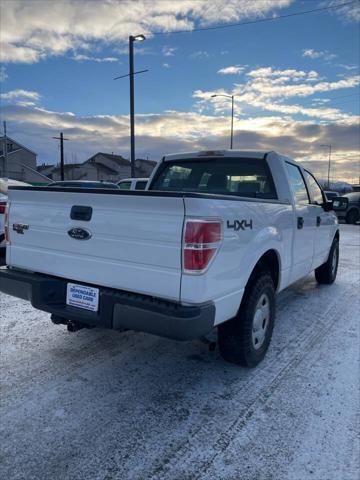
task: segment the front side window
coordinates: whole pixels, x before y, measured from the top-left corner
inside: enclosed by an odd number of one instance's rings
[[[296,203],[301,204],[309,204],[310,200],[308,194],[304,179],[300,170],[296,165],[291,164],[287,162],[286,165],[290,183],[293,192],[296,200]]]
[[[324,202],[322,190],[313,176],[311,173],[305,170],[305,175],[310,191],[311,196],[313,201],[317,204],[320,205]]]
[[[151,190],[174,191],[208,193],[223,195],[232,195],[259,198],[276,199],[277,197],[272,177],[269,169],[265,160],[261,159],[231,158],[221,158],[217,157],[212,159],[192,160],[181,160],[168,162],[164,162],[163,166],[158,175],[154,180],[150,188]]]
[[[126,181],[128,182],[122,182],[118,184],[119,188],[122,190],[130,190],[131,188],[131,181]]]

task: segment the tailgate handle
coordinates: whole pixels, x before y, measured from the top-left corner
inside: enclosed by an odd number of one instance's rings
[[[86,206],[74,205],[76,206],[72,206],[71,211],[70,218],[73,220],[90,221],[92,216],[92,207]]]

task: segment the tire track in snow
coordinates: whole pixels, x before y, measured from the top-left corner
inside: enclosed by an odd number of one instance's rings
[[[320,339],[329,334],[331,327],[342,316],[338,315],[346,308],[353,289],[349,286],[343,293],[341,302],[333,301],[321,316],[314,317],[314,322],[296,338],[296,345],[286,346],[278,355],[276,360],[264,369],[258,369],[253,377],[235,394],[236,398],[243,399],[242,393],[249,390],[254,385],[256,389],[259,379],[272,377],[271,381],[261,386],[254,399],[246,405],[234,421],[227,425],[213,443],[208,441],[217,429],[213,422],[209,422],[199,427],[187,441],[177,448],[174,454],[161,459],[161,464],[157,466],[149,473],[148,480],[186,478],[199,479],[206,472],[218,455],[224,452],[235,438],[240,434],[244,426],[259,406],[265,403],[273,394],[289,371],[300,363],[317,343]],[[207,439],[206,450],[206,458],[201,460],[196,449],[197,439]],[[195,455],[190,453],[196,451]]]

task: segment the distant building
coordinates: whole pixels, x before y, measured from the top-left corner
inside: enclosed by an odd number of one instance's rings
[[[84,167],[89,166],[95,167],[92,173],[102,176],[107,176],[107,178],[89,178],[89,180],[99,180],[118,181],[122,179],[130,176],[131,172],[130,161],[126,159],[119,155],[110,154],[102,152],[98,152],[83,163]]]
[[[64,165],[64,180],[83,180],[100,181],[117,182],[123,178],[127,178],[131,176],[131,168],[130,161],[124,158],[120,155],[116,155],[102,152],[98,152],[83,163],[73,163]],[[136,177],[149,177],[157,162],[149,160],[137,159],[135,162],[135,171]],[[55,181],[61,180],[61,170],[59,165],[47,165],[43,164],[37,168],[39,172]]]
[[[135,176],[141,178],[146,178],[150,177],[151,174],[157,163],[156,161],[141,159],[136,159],[135,162]]]
[[[43,182],[43,177],[38,173],[36,163],[37,154],[17,141],[7,136],[7,176],[12,179],[19,180],[25,182],[32,183]],[[3,135],[0,139],[0,177],[4,177],[6,175],[5,168],[5,138]]]

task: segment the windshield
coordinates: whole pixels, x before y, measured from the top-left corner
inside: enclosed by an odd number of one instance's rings
[[[196,160],[195,159],[164,162],[151,186],[152,190],[191,192],[210,193],[224,195],[231,195],[261,198],[276,199],[277,197],[272,177],[265,159],[256,159],[215,157],[215,158]]]

